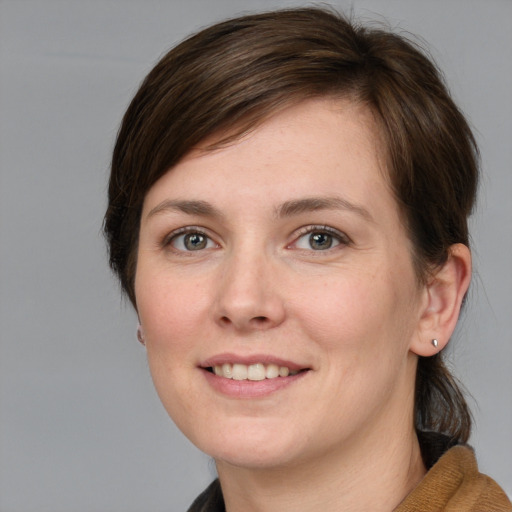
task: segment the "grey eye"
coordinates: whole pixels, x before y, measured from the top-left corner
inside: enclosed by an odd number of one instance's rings
[[[304,234],[298,238],[294,245],[295,248],[304,250],[325,251],[337,246],[343,243],[342,236],[335,233],[331,233],[325,230],[317,229]]]
[[[309,243],[310,247],[314,250],[325,250],[331,248],[333,245],[334,239],[333,241],[333,236],[327,233],[317,232],[318,233],[313,233],[309,235]]]
[[[207,239],[205,236],[198,233],[191,233],[184,236],[184,244],[187,249],[192,251],[197,250],[204,249],[207,245]]]
[[[177,250],[191,252],[189,251],[198,251],[209,248],[213,247],[215,244],[209,237],[202,233],[198,232],[189,232],[174,237],[171,242],[173,247]]]

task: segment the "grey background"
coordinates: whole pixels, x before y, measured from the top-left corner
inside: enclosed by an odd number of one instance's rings
[[[210,22],[251,10],[296,5],[301,2],[236,0],[139,1],[91,0],[0,0],[0,512],[182,511],[213,476],[212,463],[187,442],[168,419],[153,390],[143,350],[135,339],[136,317],[123,301],[107,267],[105,246],[100,234],[110,154],[121,115],[142,78],[166,49],[192,31]],[[492,475],[510,494],[512,490],[512,227],[512,100],[512,2],[508,0],[361,0],[353,2],[340,0],[332,4],[371,19],[387,19],[392,26],[418,35],[428,41],[433,55],[443,69],[455,97],[475,128],[482,149],[484,176],[478,210],[472,222],[476,273],[468,308],[451,350],[455,369],[475,398],[476,427],[473,439],[482,470]]]

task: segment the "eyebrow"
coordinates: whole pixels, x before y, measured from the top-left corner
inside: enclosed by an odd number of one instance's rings
[[[209,203],[205,201],[195,200],[165,200],[157,205],[148,213],[147,217],[149,218],[155,215],[169,211],[173,211],[185,213],[185,214],[219,218],[223,216],[219,210]]]
[[[373,217],[367,209],[359,205],[354,204],[347,200],[336,196],[334,197],[311,197],[295,200],[287,201],[278,207],[276,212],[278,217],[286,217],[298,215],[303,213],[321,210],[347,210],[356,214],[369,221],[373,221]]]
[[[275,214],[279,218],[295,216],[304,213],[321,210],[346,210],[355,213],[367,220],[374,221],[369,211],[362,206],[354,204],[347,200],[340,197],[308,197],[295,200],[286,201],[275,209]],[[208,202],[199,200],[172,200],[168,199],[160,203],[151,210],[147,216],[148,218],[165,212],[172,211],[181,212],[190,215],[218,218],[224,217],[221,211]]]

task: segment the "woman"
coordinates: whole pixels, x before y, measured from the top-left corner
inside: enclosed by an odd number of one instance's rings
[[[442,362],[442,353],[455,327],[471,276],[467,221],[474,202],[477,184],[477,149],[469,127],[448,94],[434,65],[411,43],[389,32],[364,29],[329,11],[313,8],[272,12],[230,20],[203,30],[165,55],[144,81],[124,117],[114,152],[105,227],[112,265],[140,318],[139,339],[145,344],[155,387],[170,416],[195,445],[214,458],[219,477],[193,504],[190,511],[344,510],[403,511],[419,510],[512,511],[511,503],[495,482],[478,472],[473,453],[466,445],[471,429],[470,413],[459,388]]]

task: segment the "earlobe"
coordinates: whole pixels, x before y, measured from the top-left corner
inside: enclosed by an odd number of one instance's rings
[[[144,332],[142,327],[140,323],[139,322],[137,329],[137,338],[140,343],[144,346],[145,346],[145,341]]]
[[[425,288],[426,299],[419,322],[417,334],[412,341],[410,348],[413,353],[426,357],[431,356],[443,349],[448,343],[458,320],[463,300],[469,286],[471,278],[471,255],[468,247],[462,244],[455,244],[450,247],[448,259],[431,277]]]

